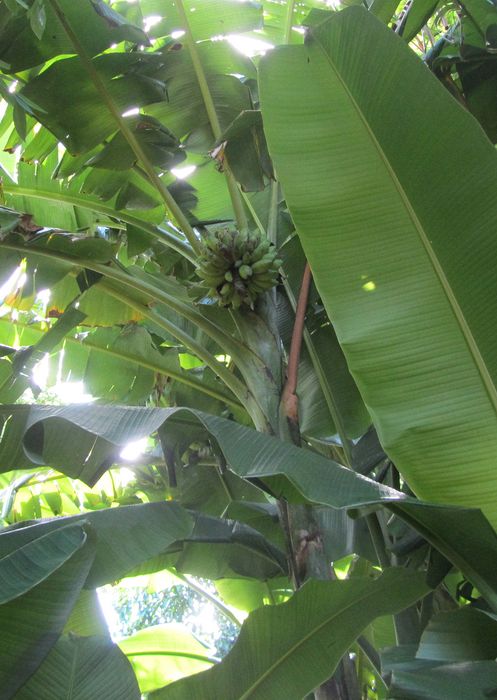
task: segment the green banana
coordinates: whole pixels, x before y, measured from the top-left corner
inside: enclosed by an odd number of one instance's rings
[[[202,240],[202,248],[196,272],[205,285],[209,287],[208,296],[217,300],[219,304],[237,309],[244,305],[253,308],[258,296],[274,286],[278,283],[278,270],[282,263],[281,259],[277,257],[277,250],[264,235],[257,231],[238,232],[233,229],[219,227],[207,231]]]
[[[242,279],[246,280],[252,276],[253,272],[252,268],[248,265],[242,265],[238,270],[239,274]]]

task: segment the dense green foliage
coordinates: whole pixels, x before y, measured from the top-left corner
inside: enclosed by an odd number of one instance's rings
[[[321,0],[3,0],[0,4],[0,417],[1,528],[0,533],[0,698],[237,700],[364,699],[483,699],[497,693],[497,480],[496,206],[497,163],[497,9],[483,0],[331,3]],[[209,602],[224,633],[216,652],[177,621],[200,610],[200,600]],[[122,580],[120,640],[112,640],[98,602],[97,589]],[[125,454],[136,441],[146,445],[132,461]],[[134,576],[148,575],[148,588],[133,588]]]

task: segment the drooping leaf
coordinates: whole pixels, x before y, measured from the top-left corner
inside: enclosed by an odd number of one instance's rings
[[[196,152],[205,153],[214,146],[214,140],[202,95],[194,73],[181,72],[168,83],[168,101],[149,100],[156,103],[146,107],[146,113],[152,115],[164,124],[180,139],[188,135],[188,139],[185,144],[187,149]],[[207,76],[209,87],[222,128],[226,129],[243,110],[250,110],[252,105],[248,88],[237,78],[231,75],[216,74]]]
[[[247,110],[240,113],[224,133],[220,140],[225,143],[222,149],[222,156],[217,157],[221,167],[226,159],[230,170],[244,191],[252,191],[263,190],[267,181],[274,178],[272,164],[267,150],[267,146],[262,126],[262,119],[259,111]]]
[[[27,13],[30,21],[30,25],[33,32],[38,39],[41,40],[46,26],[46,12],[44,4],[44,0],[35,0]]]
[[[228,393],[215,377],[210,378],[206,372],[185,370],[180,367],[178,347],[158,348],[147,328],[132,322],[124,327],[98,328],[77,336],[68,335],[60,347],[55,347],[48,359],[47,387],[51,387],[58,382],[82,381],[89,394],[96,398],[130,404],[139,404],[150,395],[157,374],[184,383],[186,391],[181,392],[176,389],[175,396],[182,405],[193,405],[201,400],[202,394],[214,397],[221,402],[234,402],[234,397]],[[31,324],[15,323],[12,318],[4,317],[0,319],[0,342],[6,346],[18,343],[22,346],[34,346],[42,340],[47,331],[44,324]],[[49,301],[49,308],[54,308]],[[86,303],[86,310],[91,310]]]
[[[465,11],[472,20],[483,38],[485,47],[490,52],[494,52],[497,48],[497,10],[493,5],[489,5],[485,2],[481,0],[464,0],[460,3]]]
[[[401,34],[407,42],[411,41],[421,30],[435,10],[438,4],[438,0],[414,0],[411,5],[403,23]]]
[[[65,470],[91,479],[112,462],[111,455],[127,443],[155,432],[168,420],[177,421],[180,431],[197,431],[200,425],[214,439],[224,454],[229,468],[243,478],[263,480],[278,496],[292,501],[305,499],[309,502],[339,508],[359,507],[374,504],[382,504],[400,516],[464,573],[486,598],[493,608],[497,610],[497,585],[494,558],[497,554],[497,535],[480,511],[461,507],[439,506],[415,500],[393,489],[361,476],[328,459],[227,420],[188,409],[148,409],[116,407],[76,406],[59,407],[37,406],[12,406],[0,408],[0,416],[4,419],[3,438],[0,442],[0,470],[8,472],[14,460],[19,468],[32,467],[33,463],[46,464],[58,459]],[[79,445],[78,453],[66,446]]]
[[[85,588],[92,588],[113,582],[123,577],[155,572],[166,567],[176,567],[178,571],[214,579],[222,577],[254,577],[262,580],[286,574],[286,560],[283,551],[266,540],[262,534],[247,525],[230,520],[206,516],[188,511],[175,502],[154,502],[97,510],[79,515],[68,516],[7,528],[0,533],[0,554],[23,546],[36,538],[70,524],[89,522],[97,534],[95,559],[85,582]]]
[[[31,383],[31,372],[39,361],[44,357],[45,353],[51,352],[63,339],[67,333],[80,323],[85,318],[85,314],[75,307],[71,306],[66,311],[46,333],[42,335],[38,342],[30,347],[18,350],[10,356],[11,366],[11,374],[0,382],[0,400],[5,403],[15,401]]]
[[[0,556],[20,548],[48,533],[55,533],[65,526],[89,522],[97,535],[95,558],[84,584],[88,588],[97,587],[115,581],[129,573],[133,568],[165,551],[174,542],[188,537],[191,533],[194,521],[187,511],[174,503],[157,502],[139,505],[124,506],[99,510],[74,516],[69,516],[37,522],[21,527],[0,531]]]
[[[149,161],[155,166],[163,170],[170,169],[181,162],[186,157],[180,149],[180,144],[176,137],[157,120],[148,116],[137,116],[128,120],[128,125]],[[90,158],[87,164],[88,166],[120,171],[129,169],[136,164],[137,158],[121,132],[117,132],[100,151]]]
[[[190,536],[178,547],[172,546],[173,554],[166,559],[180,572],[216,580],[222,578],[238,578],[251,577],[262,581],[287,574],[287,564],[284,551],[275,546],[256,530],[242,523],[200,515],[196,516],[194,528]]]
[[[31,215],[35,223],[40,226],[53,227],[72,232],[87,228],[98,219],[90,213],[91,201],[84,202],[74,185],[63,185],[60,181],[51,179],[51,175],[57,161],[51,156],[44,164],[40,164],[36,167],[27,163],[19,163],[17,175],[18,179],[17,183],[10,181],[4,182],[4,190],[7,203],[18,211]],[[101,217],[104,224],[106,217]]]

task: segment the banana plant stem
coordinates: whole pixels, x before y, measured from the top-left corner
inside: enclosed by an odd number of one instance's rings
[[[107,108],[114,119],[118,128],[126,140],[161,197],[166,207],[182,230],[194,251],[199,253],[200,249],[199,241],[194,231],[183,212],[159,177],[142,148],[138,140],[126,121],[122,116],[100,75],[67,19],[57,0],[48,0],[66,33],[84,67]]]
[[[391,562],[385,545],[385,541],[378,518],[377,513],[372,513],[366,516],[366,521],[376,555],[379,563],[383,570],[391,566]]]
[[[352,456],[350,442],[347,437],[344,424],[338,407],[328,385],[324,370],[321,364],[319,356],[314,346],[311,335],[306,327],[304,329],[303,337],[315,371],[318,377],[319,381],[324,397],[342,444],[343,454],[344,459],[343,463],[350,467],[352,463]],[[283,284],[289,301],[295,312],[296,306],[296,301],[293,292],[287,280],[284,280]]]
[[[273,244],[277,245],[277,226],[278,210],[279,188],[279,184],[276,180],[271,183],[271,195],[269,213],[267,227],[267,237]]]
[[[183,0],[176,0],[176,5],[185,33],[185,42],[188,47],[204,104],[213,134],[215,140],[219,141],[222,135],[222,130],[202,63],[184,5]],[[247,229],[247,220],[240,191],[233,176],[228,169],[225,173],[229,192],[238,229],[242,231]]]
[[[290,38],[292,29],[294,8],[295,8],[295,0],[289,0],[287,5],[287,9],[285,23],[283,42],[284,44],[288,44],[290,42]]]
[[[298,370],[303,334],[305,323],[305,316],[308,300],[310,285],[312,276],[309,263],[306,263],[302,279],[301,287],[297,304],[288,360],[287,375],[281,398],[281,405],[284,415],[288,421],[290,432],[296,445],[300,443],[300,434],[298,414],[298,401],[297,394]]]

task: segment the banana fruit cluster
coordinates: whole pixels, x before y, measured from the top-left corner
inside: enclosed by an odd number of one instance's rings
[[[278,283],[278,271],[283,261],[278,258],[276,247],[259,232],[241,232],[224,228],[208,232],[202,239],[202,253],[198,261],[197,274],[208,288],[208,296],[218,300],[219,304],[237,309],[244,305],[253,308],[258,295],[268,290]]]

